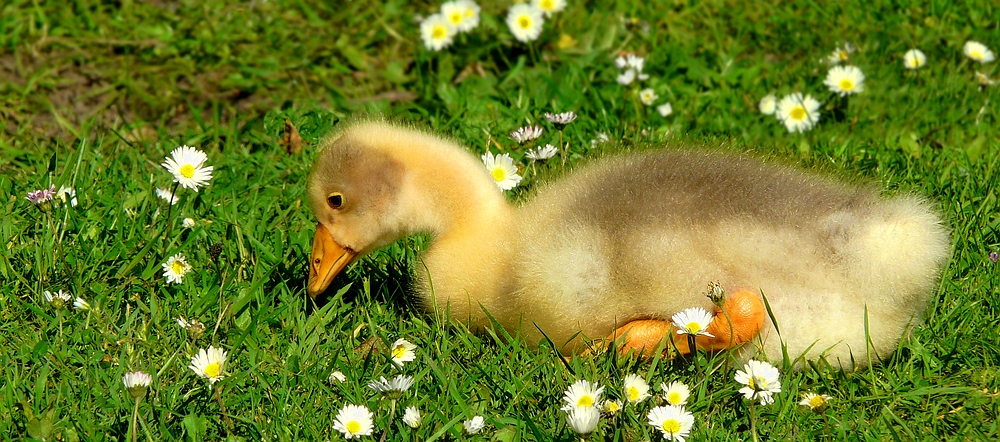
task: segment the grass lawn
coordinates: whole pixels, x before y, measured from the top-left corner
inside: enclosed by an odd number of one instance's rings
[[[537,41],[517,42],[504,21],[511,3],[483,1],[480,24],[438,52],[425,49],[417,19],[439,11],[440,2],[292,1],[98,1],[8,0],[0,8],[0,240],[0,438],[23,440],[341,440],[333,421],[345,404],[363,405],[373,412],[374,431],[361,440],[576,440],[560,408],[565,388],[579,379],[600,383],[609,399],[623,399],[623,377],[635,372],[657,391],[662,382],[682,381],[691,387],[687,408],[695,417],[689,440],[826,440],[998,440],[1000,407],[1000,263],[989,255],[1000,250],[1000,152],[998,62],[980,63],[962,53],[970,39],[1000,51],[1000,9],[988,0],[810,2],[574,0],[546,21]],[[743,399],[725,354],[670,359],[633,359],[611,353],[560,360],[546,343],[537,349],[502,331],[476,335],[438,316],[422,312],[408,293],[428,237],[412,237],[362,259],[334,281],[330,294],[315,306],[304,293],[314,220],[304,200],[306,179],[320,139],[336,125],[357,115],[379,115],[451,136],[476,153],[508,153],[526,178],[505,196],[521,202],[536,185],[592,158],[619,151],[688,144],[716,146],[879,186],[888,194],[913,193],[932,199],[952,232],[953,252],[921,324],[895,353],[871,370],[845,373],[816,364],[796,373],[787,361],[772,361],[781,371],[782,391],[765,407]],[[180,144],[203,150],[214,170],[210,184],[196,191],[178,188],[179,202],[170,206],[155,190],[175,188],[162,162]],[[565,111],[580,115],[561,135],[570,148],[567,160],[532,163],[508,133],[530,123],[545,127],[540,145],[561,139],[542,114]],[[645,416],[662,399],[652,398],[602,418],[591,440],[634,441],[663,439]],[[772,92],[779,99],[797,91],[821,102],[816,127],[791,134],[776,117],[759,112],[758,101]],[[842,98],[824,86],[832,52],[851,44],[845,62],[864,72],[863,92]],[[192,356],[211,345],[228,351],[222,381],[210,383],[189,369]],[[645,56],[643,79],[620,85],[614,59],[625,52]],[[52,186],[74,188],[76,201],[32,205],[27,193]],[[397,398],[377,395],[367,383],[403,374],[415,383]],[[139,402],[132,399],[121,378],[133,370],[151,374],[152,384]],[[162,264],[180,252],[193,269],[177,284],[166,281]],[[91,309],[55,308],[44,293],[61,291],[86,300]],[[388,349],[400,338],[417,345],[415,360],[396,366]],[[806,391],[832,396],[825,413],[808,412],[797,404]],[[286,119],[296,126],[304,142],[301,152],[289,153],[282,141]],[[902,55],[914,47],[926,53],[926,66],[907,70]],[[404,408],[418,407],[423,423],[416,429],[402,423]],[[482,415],[486,427],[476,435],[463,434],[463,421]],[[203,334],[179,327],[177,318],[203,323]],[[658,96],[648,107],[639,98],[646,87]],[[661,116],[656,107],[670,102],[673,114]],[[329,381],[338,370],[347,380]]]

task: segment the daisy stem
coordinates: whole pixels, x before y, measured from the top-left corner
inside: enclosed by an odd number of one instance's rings
[[[137,442],[138,435],[137,434],[137,419],[141,398],[137,398],[139,399],[135,399],[135,403],[129,433],[130,431],[131,436],[130,440],[133,442]]]
[[[696,372],[698,369],[698,355],[695,340],[695,335],[688,333],[687,337],[689,349],[692,359],[692,363]]]
[[[756,407],[752,405],[750,407],[750,415],[751,429],[752,439],[754,442],[758,442],[757,430],[756,423]]]
[[[171,229],[172,224],[171,221],[171,216],[172,208],[174,204],[174,199],[175,193],[179,185],[179,182],[172,187],[170,195],[170,198],[168,202],[168,211],[167,215],[166,220],[167,225],[165,230],[164,241],[166,241]]]
[[[390,413],[388,422],[390,423],[393,422],[396,405],[396,399],[391,399],[390,403],[391,405],[390,409]],[[386,429],[380,439],[380,442],[385,442],[389,429],[388,431],[388,424]]]
[[[562,167],[565,167],[566,160],[568,156],[568,145],[563,146],[563,131],[561,128],[559,131],[559,146],[562,153]]]
[[[215,390],[215,397],[220,407],[220,414],[225,424],[227,430],[227,434],[232,435],[234,430],[234,426],[232,421],[228,415],[227,410],[226,412],[225,404],[222,398],[222,386],[220,385],[218,389]],[[210,385],[210,391],[212,388]]]
[[[643,125],[642,105],[639,98],[639,92],[633,89],[633,95],[632,93],[634,99],[632,100],[636,114],[636,119],[639,123],[639,127],[638,130],[642,130],[641,129]]]

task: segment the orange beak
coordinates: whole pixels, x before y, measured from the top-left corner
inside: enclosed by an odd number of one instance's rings
[[[336,242],[323,224],[318,224],[315,232],[310,263],[310,271],[307,289],[309,296],[314,299],[320,294],[325,291],[332,281],[353,259],[358,254],[353,249],[343,247]]]

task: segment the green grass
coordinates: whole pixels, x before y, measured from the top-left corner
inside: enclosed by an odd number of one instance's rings
[[[991,440],[1000,438],[998,266],[987,255],[1000,249],[998,87],[978,88],[975,71],[998,77],[998,62],[978,65],[962,56],[962,44],[971,38],[1000,51],[999,10],[989,2],[784,2],[779,6],[732,1],[685,2],[571,1],[531,46],[513,41],[503,21],[507,3],[484,3],[482,25],[439,54],[422,49],[413,15],[434,13],[438,2],[250,2],[12,1],[0,6],[0,200],[3,204],[0,288],[0,434],[10,439],[126,440],[134,406],[120,379],[126,371],[153,373],[153,386],[139,407],[139,440],[340,440],[330,424],[343,404],[363,404],[375,411],[376,441],[461,439],[461,421],[483,414],[488,429],[471,440],[573,440],[559,407],[563,390],[577,378],[600,382],[617,398],[624,374],[639,372],[653,385],[679,379],[692,385],[693,440],[748,440],[749,413],[757,413],[761,439],[816,440]],[[453,136],[479,154],[495,140],[522,165],[529,164],[505,134],[550,112],[565,109],[581,115],[567,130],[571,165],[608,152],[669,144],[717,144],[836,175],[880,183],[889,193],[912,192],[934,200],[953,232],[954,252],[920,327],[883,364],[869,371],[845,373],[816,366],[794,373],[781,363],[783,391],[772,406],[753,407],[741,398],[724,354],[698,361],[634,360],[607,354],[561,362],[546,345],[533,351],[520,339],[470,333],[420,309],[407,293],[425,237],[410,238],[362,260],[333,283],[343,290],[314,307],[304,291],[313,220],[304,202],[305,181],[315,150],[287,155],[279,142],[284,119],[292,120],[309,146],[350,115],[376,113]],[[185,190],[171,212],[152,191],[172,184],[160,162],[181,143],[204,149],[216,173],[210,185],[197,193]],[[781,94],[807,92],[824,102],[819,126],[803,134],[789,134],[775,119],[757,113],[756,101],[770,92]],[[828,68],[821,59],[846,40],[859,48],[850,61],[866,74],[865,93],[840,102],[821,84]],[[617,85],[613,58],[621,50],[645,55],[648,83],[676,112],[666,119],[636,103],[635,88]],[[596,440],[633,441],[659,438],[646,423],[649,401],[601,424]],[[229,350],[228,376],[211,390],[187,368],[191,355],[210,344]],[[26,192],[51,185],[75,187],[80,204],[45,213],[25,200]],[[367,381],[403,372],[417,380],[395,407],[366,388]],[[397,370],[379,350],[401,336],[419,345],[417,360]],[[89,312],[52,309],[42,293],[61,289],[85,298],[96,308]],[[196,268],[180,285],[166,284],[159,265],[180,251]],[[798,396],[810,390],[835,397],[822,417],[798,410]],[[901,55],[913,46],[927,53],[929,65],[913,73],[902,68]],[[199,319],[209,327],[203,338],[192,340],[173,321],[177,316]],[[419,405],[425,424],[413,431],[398,420],[405,405]],[[508,197],[523,200],[538,179],[530,176]],[[559,164],[546,164],[538,176],[555,178],[564,171]],[[606,132],[616,142],[591,148],[596,132]],[[645,19],[649,29],[622,26],[626,17]],[[332,386],[326,377],[337,369],[349,380]],[[556,45],[562,33],[578,43],[562,50]],[[193,230],[179,226],[185,216],[198,220]],[[208,253],[212,244],[222,244],[217,263]]]

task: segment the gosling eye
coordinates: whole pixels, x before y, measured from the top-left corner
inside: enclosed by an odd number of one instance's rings
[[[344,198],[342,194],[338,192],[334,192],[328,195],[327,200],[328,204],[332,209],[337,210],[341,208],[344,202]]]

